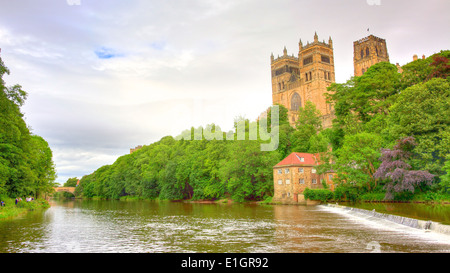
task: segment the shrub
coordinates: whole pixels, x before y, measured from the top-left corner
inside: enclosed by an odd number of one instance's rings
[[[272,201],[273,197],[271,196],[265,196],[263,201],[259,202],[263,204],[268,204],[272,203]]]
[[[418,194],[415,195],[413,200],[418,201],[430,201],[435,202],[446,201],[450,201],[450,194],[447,194],[439,192],[433,192],[430,191],[426,192]]]
[[[359,194],[357,189],[353,187],[349,186],[340,186],[336,188],[334,192],[334,199],[336,200],[351,201],[353,202],[358,200],[359,198]]]
[[[18,202],[17,205],[18,208],[24,208],[31,211],[35,210],[39,208],[47,208],[50,206],[48,202],[44,199],[38,199],[29,202],[23,201]]]
[[[360,200],[367,201],[380,201],[384,200],[385,194],[385,193],[380,192],[377,192],[373,193],[366,193],[360,196]]]
[[[305,199],[316,200],[320,201],[325,202],[334,198],[334,195],[332,191],[327,189],[310,189],[308,188],[303,192]]]

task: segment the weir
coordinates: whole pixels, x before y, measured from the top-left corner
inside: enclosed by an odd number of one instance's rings
[[[376,212],[375,210],[368,210],[339,205],[337,204],[331,204],[329,203],[325,206],[332,207],[342,209],[357,215],[358,214],[367,216],[387,220],[399,224],[426,231],[432,231],[443,234],[450,235],[450,225],[447,225],[432,221],[428,221],[411,218],[395,215]]]

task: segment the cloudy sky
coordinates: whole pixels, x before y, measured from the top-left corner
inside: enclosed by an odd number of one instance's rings
[[[370,34],[386,39],[391,63],[404,64],[412,60],[414,54],[428,56],[443,49],[449,49],[450,1],[446,0],[278,0],[161,0],[157,1],[141,0],[0,0],[0,39],[1,57],[12,73],[4,78],[8,85],[19,84],[30,94],[22,110],[33,133],[44,137],[52,148],[58,175],[57,182],[63,183],[70,177],[81,177],[106,164],[112,164],[119,156],[129,153],[129,148],[142,144],[150,144],[167,135],[177,136],[183,129],[214,123],[220,125],[223,130],[231,130],[234,117],[243,116],[253,120],[271,104],[270,54],[281,55],[285,45],[289,54],[298,55],[298,41],[312,41],[316,30],[320,40],[333,39],[336,76],[336,82],[345,82],[353,73],[353,42]]]

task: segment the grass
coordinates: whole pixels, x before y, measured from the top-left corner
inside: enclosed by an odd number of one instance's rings
[[[5,206],[1,207],[0,208],[0,220],[7,219],[15,218],[16,217],[24,214],[30,211],[33,211],[39,209],[46,208],[50,207],[49,203],[45,200],[43,199],[39,199],[29,202],[27,202],[23,200],[16,205],[15,204],[15,199],[7,198],[5,198],[1,200],[5,202]]]

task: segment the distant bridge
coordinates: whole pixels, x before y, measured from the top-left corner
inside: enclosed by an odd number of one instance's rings
[[[54,187],[55,192],[68,192],[74,194],[76,187]]]

